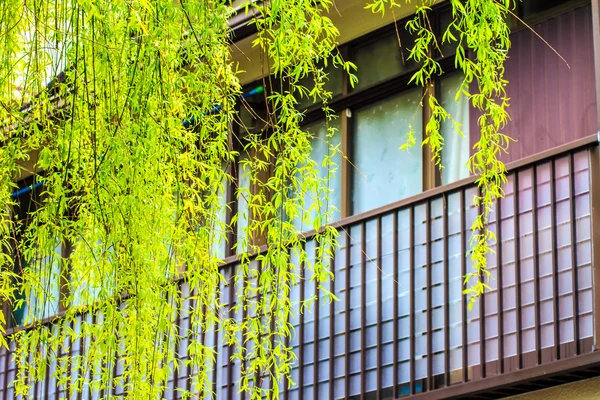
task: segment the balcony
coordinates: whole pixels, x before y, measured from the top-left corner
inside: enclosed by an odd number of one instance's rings
[[[595,135],[510,165],[505,198],[497,203],[490,226],[498,238],[488,262],[491,288],[470,311],[462,291],[462,278],[471,267],[468,254],[471,223],[479,210],[471,204],[477,190],[471,179],[448,185],[381,208],[345,219],[338,224],[340,246],[330,264],[336,275],[329,288],[341,300],[331,303],[320,300],[310,311],[293,317],[296,334],[290,341],[299,359],[292,375],[298,387],[281,390],[283,399],[391,399],[407,396],[414,398],[498,398],[600,374],[599,336],[600,332],[599,275],[593,268],[600,256],[599,247],[592,244],[600,234],[600,158]],[[212,375],[217,399],[237,398],[240,363],[228,361],[232,350],[222,343],[221,331],[216,330],[204,336],[205,343],[218,349],[217,366]],[[0,349],[0,399],[15,398],[10,382],[15,378],[15,367],[9,354],[15,347],[12,342],[9,352]],[[226,311],[235,301],[233,279],[238,265],[233,257],[223,267],[222,273],[230,283],[220,289]],[[34,398],[66,397],[65,389],[52,376],[34,386]],[[164,398],[177,398],[176,386],[186,387],[190,371],[180,367],[170,379]],[[315,295],[316,286],[307,278],[291,289],[295,302]],[[86,341],[69,342],[63,351],[75,356],[86,349]],[[182,312],[176,319],[183,335],[190,323]],[[77,332],[90,316],[84,315],[71,328]],[[87,387],[80,398],[96,398],[98,394]],[[186,338],[178,343],[180,354],[185,355]],[[307,240],[306,249],[314,248],[314,243]],[[52,363],[46,367],[49,372],[57,367]],[[114,388],[112,394],[119,395],[121,389]]]

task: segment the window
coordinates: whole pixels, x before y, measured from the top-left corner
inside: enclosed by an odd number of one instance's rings
[[[356,74],[358,81],[352,90],[359,90],[383,81],[388,78],[400,75],[414,69],[417,65],[414,61],[408,59],[409,49],[414,46],[414,41],[405,29],[400,29],[400,41],[395,32],[390,32],[375,38],[357,46],[352,49],[351,61],[358,67]]]
[[[114,288],[110,285],[102,284],[108,279],[114,279],[112,274],[107,274],[106,268],[100,265],[86,273],[80,271],[70,271],[72,298],[71,306],[82,306],[91,304],[98,300],[112,296],[114,293]],[[112,258],[114,251],[113,247],[104,245],[101,240],[97,238],[85,238],[85,240],[79,240],[74,243],[70,259],[83,265],[97,264],[97,256],[105,252]],[[89,247],[86,243],[90,243]]]
[[[311,158],[317,163],[318,177],[323,180],[323,186],[317,189],[315,193],[306,193],[304,199],[304,208],[309,215],[300,218],[308,223],[308,225],[300,221],[296,221],[296,225],[299,231],[305,231],[315,228],[311,224],[318,215],[327,216],[328,220],[322,219],[322,222],[329,223],[340,219],[341,196],[341,177],[339,169],[342,159],[339,149],[341,144],[340,119],[336,118],[328,124],[324,121],[315,122],[305,127],[311,136]],[[332,137],[328,131],[331,129]]]
[[[340,48],[343,57],[356,64],[358,81],[353,88],[339,69],[328,66],[326,88],[334,94],[328,105],[338,113],[338,118],[331,125],[336,131],[333,137],[327,138],[323,111],[308,98],[299,98],[299,107],[306,109],[304,129],[312,134],[312,157],[319,165],[321,178],[327,175],[323,164],[329,145],[341,150],[332,159],[335,171],[329,182],[331,217],[335,220],[370,210],[412,196],[441,184],[447,184],[468,177],[469,172],[466,166],[470,152],[469,139],[469,111],[467,99],[462,95],[457,103],[455,97],[463,82],[461,73],[452,73],[452,62],[443,63],[445,74],[433,82],[438,100],[460,126],[464,136],[456,134],[456,125],[449,120],[441,124],[441,133],[445,140],[441,156],[444,167],[441,171],[434,165],[428,148],[421,146],[425,124],[429,114],[427,99],[429,95],[423,88],[407,85],[418,64],[408,58],[409,50],[414,44],[414,38],[404,29],[407,19],[358,39]],[[246,132],[268,134],[260,116],[266,112],[265,98],[250,95],[242,101],[242,121]],[[430,13],[431,23],[439,39],[452,18],[449,7],[441,6]],[[243,198],[238,200],[238,236],[248,221],[247,204]],[[317,214],[316,202],[305,199],[306,211],[312,214],[303,223],[295,223],[300,231],[313,229],[305,223]],[[251,190],[247,174],[240,165],[238,169],[238,185],[241,190]],[[405,142],[405,135],[412,129],[416,143],[406,151],[399,149]],[[452,45],[444,47],[443,54],[437,55],[442,62],[452,56],[454,49]],[[312,77],[307,77],[301,82],[310,89]],[[248,163],[248,154],[240,158],[240,164]]]
[[[523,0],[519,5],[519,13],[522,18],[526,18],[539,17],[542,13],[552,12],[552,10],[565,5],[573,2],[570,0]]]
[[[216,239],[212,249],[212,255],[217,258],[223,259],[228,255],[227,248],[227,212],[228,204],[227,206],[228,194],[228,182],[226,177],[224,177],[221,188],[218,194],[218,203],[216,213],[216,217],[214,232]]]
[[[512,33],[522,29],[530,29],[532,26],[536,31],[535,25],[576,8],[585,5],[589,5],[589,0],[523,0],[516,3],[516,8],[510,12],[508,18]]]
[[[419,105],[423,93],[418,88],[372,104],[355,112],[353,116],[354,130],[352,140],[353,145],[350,157],[354,165],[352,172],[352,213],[355,214],[367,211],[421,192],[423,188],[423,154],[419,145],[422,140],[422,109]],[[406,151],[401,151],[400,147],[404,142],[404,136],[408,131],[411,124],[416,133],[415,138],[418,144]]]
[[[456,94],[460,89],[463,82],[463,75],[460,73],[454,73],[440,80],[439,86],[438,100],[441,104],[459,126],[463,137],[457,131],[452,121],[446,120],[441,123],[440,132],[444,140],[444,144],[441,154],[443,168],[440,172],[441,178],[441,183],[444,185],[469,177],[469,171],[467,167],[470,146],[469,141],[469,112],[468,101],[464,95],[460,96],[459,101],[455,100]]]
[[[14,240],[11,244],[14,260],[14,271],[20,278],[28,280],[34,290],[17,293],[17,303],[13,308],[9,317],[9,324],[14,327],[49,317],[58,313],[62,296],[60,288],[63,247],[59,239],[47,249],[40,249],[32,254],[23,253],[20,244],[29,239],[27,229],[43,199],[41,188],[39,184],[35,184],[31,178],[20,183],[21,189],[13,194],[19,204],[12,210],[15,224]]]
[[[331,62],[330,62],[327,67],[323,67],[324,71],[327,75],[327,79],[324,84],[324,89],[332,93],[332,97],[334,98],[342,94],[342,88],[344,75],[342,70],[333,66]],[[313,104],[313,98],[309,95],[307,96],[297,96],[298,104],[298,108],[305,108]],[[314,78],[311,74],[302,79],[298,82],[310,92],[314,87]]]
[[[248,164],[248,155],[243,153],[240,157],[240,161],[238,165],[237,179],[237,199],[238,197],[237,206],[237,233],[238,253],[246,251],[248,240],[245,234],[245,230],[247,229],[249,220],[249,209],[247,196],[250,194],[250,174]]]

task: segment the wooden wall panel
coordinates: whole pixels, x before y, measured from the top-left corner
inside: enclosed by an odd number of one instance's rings
[[[518,141],[511,143],[508,154],[501,156],[505,162],[511,162],[593,134],[598,131],[597,123],[591,9],[589,4],[533,26],[534,30],[549,43],[547,45],[529,29],[520,30],[512,35],[512,48],[506,66],[505,76],[509,81],[507,92],[511,99],[509,111],[511,120],[503,132]],[[470,118],[471,134],[471,145],[475,143],[478,136],[477,125],[478,114],[472,110]],[[568,65],[556,54],[554,49],[564,58]]]

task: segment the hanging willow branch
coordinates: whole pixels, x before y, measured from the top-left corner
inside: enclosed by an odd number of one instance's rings
[[[507,23],[507,13],[516,6],[515,0],[450,0],[453,19],[444,32],[440,42],[455,45],[455,66],[463,72],[463,82],[456,94],[456,101],[462,96],[466,96],[474,108],[480,111],[478,121],[480,136],[473,147],[474,151],[468,162],[469,171],[477,177],[476,183],[480,193],[474,198],[473,204],[481,210],[471,225],[470,252],[473,270],[464,277],[465,288],[463,293],[469,296],[469,308],[473,305],[489,286],[486,282],[491,276],[487,268],[487,256],[496,240],[494,233],[487,228],[495,202],[505,196],[501,185],[506,182],[506,167],[499,158],[502,153],[507,151],[511,138],[500,132],[509,120],[507,109],[510,102],[505,89],[508,82],[504,77],[504,66],[510,46],[510,32]],[[416,6],[414,18],[407,23],[406,28],[416,36],[415,45],[411,48],[409,57],[421,65],[410,81],[427,88],[435,77],[442,74],[442,68],[432,55],[441,48],[428,20],[428,14],[434,1],[426,0]],[[428,100],[432,115],[426,126],[423,145],[430,145],[434,161],[441,169],[441,153],[444,143],[440,130],[440,122],[450,119],[457,133],[462,135],[459,125],[438,102],[435,96],[431,95]],[[366,7],[383,15],[386,9],[401,6],[394,0],[374,0]],[[415,143],[414,135],[409,131],[407,140],[408,144]]]
[[[331,221],[328,182],[336,168],[332,160],[338,149],[328,143],[327,176],[322,178],[311,155],[310,135],[299,127],[303,116],[297,109],[298,95],[309,95],[323,106],[331,139],[335,115],[327,105],[331,95],[323,86],[328,77],[321,66],[332,64],[350,74],[354,67],[337,52],[339,32],[327,16],[333,1],[273,0],[249,6],[257,10],[255,46],[261,48],[265,77],[266,135],[242,130],[243,137],[231,137],[231,125],[240,123],[236,107],[242,91],[231,58],[227,23],[234,12],[227,0],[104,0],[5,0],[0,6],[0,210],[2,250],[0,257],[0,300],[26,312],[25,323],[31,328],[15,333],[16,393],[28,396],[33,382],[46,379],[46,366],[52,362],[54,375],[71,396],[87,388],[105,394],[120,386],[128,398],[154,398],[162,396],[173,368],[190,370],[190,388],[177,388],[183,398],[211,395],[215,352],[205,341],[217,325],[243,367],[239,388],[254,398],[277,398],[283,377],[290,379],[294,356],[287,339],[292,335],[290,289],[301,277],[318,282],[319,296],[334,299],[321,285],[334,277],[328,267],[336,244],[337,230],[324,226]],[[469,164],[482,193],[476,201],[484,210],[473,225],[472,256],[475,262],[474,285],[466,290],[474,299],[484,291],[485,259],[493,234],[485,229],[494,200],[502,195],[500,186],[506,174],[498,155],[508,141],[499,131],[507,119],[503,67],[509,45],[504,9],[493,0],[451,1],[454,19],[443,40],[457,42],[456,62],[466,75],[461,90],[482,113],[480,120],[481,136]],[[419,37],[410,55],[423,66],[412,80],[425,87],[441,69],[430,56],[435,40],[427,21],[430,2],[415,7],[416,15],[408,27]],[[35,208],[25,219],[14,218],[14,181],[30,157],[35,157],[35,172],[44,183]],[[237,293],[233,310],[225,309],[219,288],[225,283],[218,249],[238,223],[242,226],[236,244],[241,264],[227,284]],[[231,206],[224,202],[227,183],[234,181],[232,167],[238,158],[254,190],[239,186],[233,197],[248,204],[248,215],[233,215],[231,226],[218,218]],[[450,117],[432,96],[433,117],[425,129],[437,163],[443,143],[438,123]],[[59,282],[66,297],[60,299],[65,316],[50,325],[39,322],[56,311],[50,308]],[[297,235],[299,225],[315,229],[314,246],[307,250],[306,239]],[[85,342],[86,354],[69,355],[65,342]],[[381,13],[395,1],[377,0],[369,8]],[[315,87],[310,91],[299,82],[311,76]],[[190,328],[180,329],[176,321],[188,317]],[[266,248],[258,247],[254,238],[266,237]],[[313,297],[300,305],[300,310],[310,306]]]

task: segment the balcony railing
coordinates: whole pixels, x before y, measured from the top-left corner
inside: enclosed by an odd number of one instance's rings
[[[593,375],[600,371],[600,353],[596,353],[599,328],[598,281],[600,274],[594,272],[600,246],[592,245],[600,230],[600,159],[594,136],[511,165],[503,199],[496,204],[490,226],[498,238],[488,259],[491,289],[469,311],[461,279],[472,266],[468,254],[471,223],[479,211],[471,203],[477,190],[471,178],[338,222],[340,244],[330,264],[336,275],[329,288],[340,300],[332,303],[321,300],[309,312],[293,314],[296,335],[290,340],[298,359],[292,375],[297,387],[281,389],[283,399],[390,399],[408,395],[430,399],[482,395],[499,397]],[[230,362],[231,349],[222,342],[222,334],[217,329],[203,339],[218,351],[213,388],[218,399],[238,398],[239,361]],[[11,383],[16,369],[8,352],[0,350],[0,399],[14,399]],[[236,261],[232,258],[222,269],[229,283],[221,288],[221,299],[227,308],[235,302]],[[54,377],[35,385],[34,398],[68,396]],[[189,386],[187,368],[179,368],[171,378],[164,397],[177,398],[176,386]],[[314,296],[316,283],[301,279],[291,291],[294,302]],[[80,354],[87,346],[82,340],[65,347],[73,355]],[[183,312],[177,317],[182,335],[190,324]],[[186,338],[178,343],[180,354],[185,355]],[[80,398],[95,398],[90,390]],[[72,329],[79,330],[82,321],[76,321]],[[315,244],[307,240],[307,251]],[[243,318],[243,311],[231,317]],[[57,366],[49,364],[48,372]]]

